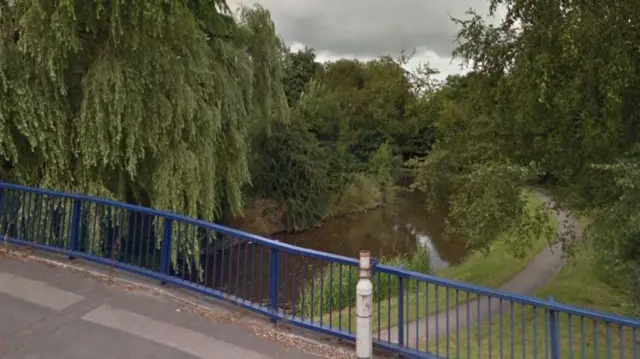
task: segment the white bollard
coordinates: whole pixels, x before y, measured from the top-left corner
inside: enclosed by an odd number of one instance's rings
[[[356,339],[356,350],[357,358],[362,359],[368,359],[372,358],[372,323],[373,305],[372,301],[373,291],[373,286],[371,280],[371,263],[369,251],[360,251],[360,263],[359,280],[356,289],[356,312],[357,316]]]

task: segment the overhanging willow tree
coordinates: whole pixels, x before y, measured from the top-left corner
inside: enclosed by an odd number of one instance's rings
[[[278,40],[268,12],[261,8],[244,9],[236,21],[224,1],[142,1],[18,0],[0,2],[0,87],[2,94],[0,105],[0,154],[3,160],[2,177],[16,182],[88,193],[125,200],[148,201],[147,205],[209,219],[219,218],[223,212],[236,213],[241,209],[241,189],[249,180],[247,161],[247,130],[250,125],[263,123],[286,112],[286,100],[281,89]]]
[[[166,1],[0,0],[0,150],[2,179],[19,183],[92,194],[151,206],[209,220],[216,220],[239,212],[242,207],[242,190],[250,181],[248,158],[250,150],[249,129],[268,129],[274,119],[286,119],[288,110],[281,81],[280,44],[268,11],[260,7],[243,8],[236,18],[223,0]],[[199,241],[192,237],[173,250],[174,265],[179,251],[187,254],[190,269],[198,266]],[[128,221],[97,212],[91,214],[126,231]],[[69,212],[71,208],[55,208],[56,213]],[[21,205],[21,213],[34,211]]]

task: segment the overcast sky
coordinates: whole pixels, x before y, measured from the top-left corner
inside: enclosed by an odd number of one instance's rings
[[[484,15],[488,10],[488,0],[297,0],[228,0],[230,6],[235,7],[240,3],[249,4],[257,2],[270,10],[278,32],[285,41],[295,49],[306,46],[316,49],[319,60],[324,61],[347,57],[366,59],[372,58],[385,54],[398,55],[403,48],[409,51],[416,49],[416,55],[410,66],[426,60],[430,62],[431,66],[441,70],[444,76],[461,71],[457,62],[451,63],[451,53],[455,46],[454,40],[458,29],[449,17],[463,17],[466,10],[472,7]]]

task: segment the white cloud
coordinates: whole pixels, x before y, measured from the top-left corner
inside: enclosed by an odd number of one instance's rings
[[[429,63],[430,67],[437,69],[441,72],[435,78],[443,80],[449,75],[468,72],[468,68],[460,69],[461,61],[439,56],[435,53],[426,49],[417,49],[413,57],[408,62],[406,66],[408,70],[415,70],[420,64]],[[362,61],[373,60],[377,56],[366,56],[351,54],[336,54],[325,50],[321,51],[316,51],[317,57],[317,61],[322,62],[330,62],[346,58],[355,58]],[[289,45],[293,51],[304,49],[305,45],[300,43],[296,43]]]
[[[450,74],[464,72],[459,66],[459,61],[451,63],[451,53],[455,46],[454,41],[458,28],[449,17],[465,18],[465,11],[472,7],[482,14],[486,14],[489,6],[489,0],[374,0],[228,0],[231,8],[237,8],[240,3],[250,4],[259,3],[270,11],[278,32],[287,44],[306,45],[317,50],[318,59],[328,61],[340,58],[356,58],[364,60],[384,55],[398,55],[402,49],[418,49],[409,66],[414,67],[421,62],[429,62],[431,66],[440,70],[442,79]],[[499,11],[498,20],[503,15]],[[491,23],[497,19],[489,19]]]

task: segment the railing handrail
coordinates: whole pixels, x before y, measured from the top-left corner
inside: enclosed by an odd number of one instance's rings
[[[356,259],[292,245],[239,230],[174,213],[97,197],[75,193],[69,193],[23,186],[0,181],[0,188],[3,188],[65,198],[92,202],[97,204],[110,206],[191,224],[218,232],[256,242],[269,247],[284,250],[293,254],[297,254],[348,265],[358,266],[360,262]],[[618,325],[640,329],[640,320],[596,311],[563,304],[552,301],[510,293],[494,289],[486,288],[463,282],[415,272],[383,264],[375,264],[373,270],[380,272],[392,274],[407,279],[412,279],[457,290],[463,291],[525,305],[530,305],[558,312],[574,315]]]
[[[374,270],[395,275],[407,279],[412,279],[427,282],[434,285],[440,285],[450,289],[463,291],[498,299],[514,302],[518,304],[530,305],[568,314],[580,316],[613,324],[628,326],[640,329],[640,320],[630,318],[564,304],[553,301],[535,298],[499,290],[479,286],[467,283],[426,274],[411,271],[391,266],[381,264],[377,264]]]
[[[75,200],[81,200],[109,206],[173,220],[198,226],[214,231],[252,241],[268,247],[282,249],[294,254],[304,255],[321,259],[330,260],[339,263],[357,266],[358,262],[356,259],[315,250],[300,247],[239,230],[202,220],[175,213],[121,202],[77,193],[67,193],[39,188],[29,187],[8,183],[0,181],[0,188],[5,188],[20,191],[35,193],[43,195],[54,196]]]

